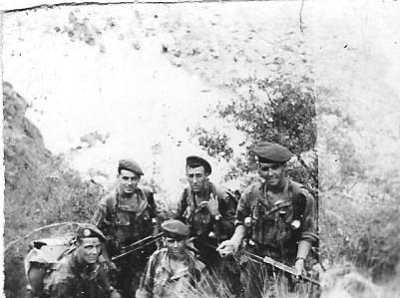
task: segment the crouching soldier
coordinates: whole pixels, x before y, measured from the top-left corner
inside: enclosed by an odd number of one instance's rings
[[[196,258],[193,252],[189,247],[188,238],[190,231],[188,226],[178,220],[171,219],[164,222],[161,226],[162,231],[164,234],[162,238],[163,247],[153,253],[149,260],[139,288],[136,294],[137,298],[175,297],[185,297],[192,296],[194,290],[200,285],[205,268],[205,265]]]
[[[42,270],[46,264],[42,266],[31,267],[27,272],[28,280],[30,285],[28,297],[53,298],[120,298],[119,294],[110,283],[108,269],[104,260],[102,262],[101,249],[105,236],[95,226],[89,224],[81,225],[77,230],[73,245],[62,253],[53,264],[44,271]],[[30,256],[30,261],[37,262],[44,259],[37,254],[35,259]]]

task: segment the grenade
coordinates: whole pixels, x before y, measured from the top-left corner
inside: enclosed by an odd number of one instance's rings
[[[252,218],[250,217],[246,217],[244,220],[244,226],[249,228],[250,227],[252,226]]]
[[[297,220],[293,220],[290,225],[290,227],[294,230],[296,230],[300,228],[301,224],[301,223],[300,221],[296,219]]]
[[[216,236],[215,232],[211,231],[208,235],[209,238],[215,239],[216,237]]]

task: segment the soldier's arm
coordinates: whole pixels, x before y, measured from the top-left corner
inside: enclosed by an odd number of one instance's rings
[[[218,250],[222,257],[236,252],[240,246],[246,234],[246,229],[244,225],[244,221],[247,216],[250,216],[250,206],[249,202],[250,198],[250,191],[247,189],[239,201],[236,211],[235,222],[235,230],[231,238],[221,243],[217,250]]]
[[[186,190],[184,190],[178,202],[175,214],[174,213],[174,218],[179,220],[183,220],[183,215],[187,207],[186,196]]]
[[[302,194],[306,197],[306,204],[303,216],[302,225],[302,230],[298,247],[297,255],[297,259],[305,259],[307,256],[312,246],[318,243],[318,239],[316,221],[316,217],[317,211],[315,205],[315,201],[311,194],[306,191]]]
[[[252,198],[252,186],[251,186],[245,190],[243,194],[238,203],[237,210],[236,208],[235,223],[235,230],[234,234],[231,239],[236,242],[239,246],[246,234],[245,220],[247,216],[248,217],[252,215],[251,214],[250,202]]]
[[[107,197],[103,197],[98,204],[97,208],[94,215],[91,220],[91,223],[97,226],[98,228],[102,229],[106,226],[105,225],[109,224],[106,219],[107,218],[108,208],[108,204],[107,203],[108,199]]]
[[[121,296],[117,290],[112,286],[111,281],[110,273],[109,269],[106,268],[106,264],[104,263],[102,263],[99,272],[100,281],[103,286],[105,291],[108,293],[108,297],[113,298],[121,298]]]
[[[158,216],[158,211],[157,206],[155,202],[154,196],[154,192],[146,189],[144,189],[144,192],[146,196],[148,204],[149,204],[150,208],[150,217],[155,218]]]

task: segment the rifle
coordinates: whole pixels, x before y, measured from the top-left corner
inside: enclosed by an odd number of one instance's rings
[[[146,246],[154,243],[160,239],[163,234],[162,232],[157,234],[146,237],[133,243],[126,246],[122,247],[122,250],[126,252],[123,253],[115,256],[111,258],[112,261],[116,261]]]
[[[303,280],[310,282],[318,286],[321,286],[319,282],[316,280],[306,276],[302,274],[298,275],[297,276],[296,271],[294,268],[277,261],[272,258],[267,256],[263,257],[259,256],[248,251],[244,249],[243,251],[246,256],[251,260],[260,263],[262,263],[270,265],[273,267],[290,274],[298,277]]]

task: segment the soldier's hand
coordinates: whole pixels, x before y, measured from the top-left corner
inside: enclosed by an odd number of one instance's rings
[[[219,211],[219,205],[218,198],[211,193],[210,196],[210,198],[207,203],[207,206],[211,215],[216,216],[220,214]]]
[[[117,290],[113,287],[110,287],[110,291],[109,296],[111,298],[121,298],[121,296]]]
[[[111,291],[110,298],[121,298],[122,297],[117,291],[113,291],[112,293]]]
[[[304,260],[305,262],[304,258],[300,258],[296,260],[295,264],[296,276],[298,279],[304,272]]]
[[[230,255],[236,253],[239,247],[235,241],[229,239],[224,241],[217,247],[217,251],[220,255],[221,257],[225,257]]]

